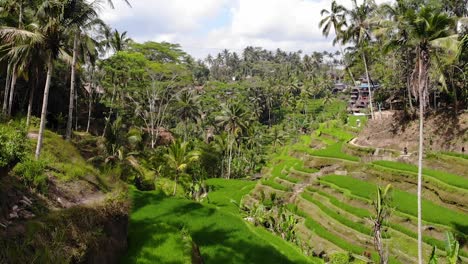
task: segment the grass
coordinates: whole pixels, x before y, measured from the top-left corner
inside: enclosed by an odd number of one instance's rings
[[[342,224],[359,232],[363,234],[368,236],[372,234],[372,230],[370,228],[363,225],[359,223],[357,223],[353,221],[331,209],[312,197],[312,196],[306,193],[304,193],[300,196],[306,200],[314,204],[318,207],[326,214],[332,218],[336,220]]]
[[[205,263],[311,263],[313,262],[304,256],[299,249],[264,229],[247,224],[235,209],[235,204],[231,200],[238,203],[241,196],[253,188],[252,182],[215,179],[207,182],[209,186],[214,186],[214,191],[210,193],[206,202],[200,203],[182,198],[164,196],[155,192],[148,192],[132,191],[133,203],[133,210],[130,217],[129,248],[128,254],[121,263],[185,263],[186,256],[183,249],[178,247],[169,240],[181,242],[181,236],[182,230],[186,230],[193,242],[197,244],[204,259]],[[172,255],[175,259],[165,260],[158,256]]]
[[[340,159],[355,162],[359,162],[360,159],[358,157],[350,155],[347,154],[342,152],[343,142],[339,142],[334,144],[333,144],[324,149],[314,151],[311,153],[314,157],[315,156]]]
[[[367,122],[367,116],[362,116],[348,115],[348,120],[347,124],[352,127],[357,127],[357,121],[359,118],[360,122],[360,128],[366,127],[365,126]]]
[[[450,227],[464,234],[468,234],[468,228],[466,225],[466,220],[468,215],[463,213],[454,211],[441,206],[437,205],[430,201],[423,199],[422,202],[423,213],[422,217],[425,221],[443,225]],[[347,189],[354,195],[370,200],[374,199],[377,187],[376,185],[371,183],[346,176],[331,175],[320,178],[323,181],[331,183],[341,188]],[[395,209],[408,215],[417,216],[417,196],[413,194],[396,189],[392,191],[393,197],[391,204]]]
[[[341,248],[346,251],[350,252],[354,254],[361,255],[367,250],[359,246],[352,244],[338,236],[337,236],[330,232],[326,229],[319,223],[312,219],[309,215],[302,211],[296,208],[290,209],[292,211],[305,219],[304,223],[307,228],[314,232],[319,236],[327,240]],[[389,258],[389,263],[400,263],[393,258]],[[377,260],[379,259],[376,253],[372,253],[372,259]]]
[[[368,210],[351,206],[337,199],[337,198],[322,191],[309,187],[308,190],[312,192],[316,192],[322,196],[323,196],[329,199],[330,203],[331,203],[337,207],[342,209],[356,216],[363,218],[369,218],[371,215]]]
[[[345,131],[342,129],[336,124],[336,120],[331,120],[335,122],[330,122],[322,124],[321,125],[320,129],[321,133],[329,135],[339,140],[340,141],[346,141],[346,142],[354,138],[354,135],[350,133]]]
[[[432,177],[436,178],[436,179],[448,184],[454,186],[468,190],[468,180],[462,177],[457,175],[444,172],[430,169],[423,168],[423,174]],[[396,170],[414,173],[418,173],[418,167],[414,165],[389,161],[385,161],[374,161],[373,163],[380,166]]]
[[[330,144],[324,149],[314,150],[307,146],[297,145],[293,146],[294,150],[309,154],[310,155],[320,157],[331,158],[354,162],[358,162],[360,161],[359,157],[354,156],[344,153],[342,150],[344,142],[335,142],[331,144]]]
[[[277,182],[273,179],[265,179],[261,181],[262,184],[270,187],[277,190],[284,191],[288,191],[291,189]]]
[[[459,153],[453,152],[442,152],[442,154],[449,156],[457,157],[459,158],[468,159],[468,155],[466,154]]]
[[[85,159],[81,155],[76,147],[72,144],[64,139],[59,135],[50,131],[46,130],[44,134],[43,146],[40,158],[47,162],[47,165],[53,175],[60,180],[68,181],[84,177],[90,175],[98,175],[98,173],[91,164],[87,163]],[[34,153],[36,142],[36,140],[29,140],[29,153]]]
[[[256,182],[252,181],[235,180],[215,179],[210,179],[205,182],[209,187],[210,191],[208,197],[209,203],[221,208],[225,211],[228,211],[232,213],[238,213],[238,205],[243,196],[249,193],[255,188]]]
[[[363,218],[370,218],[372,215],[367,209],[350,206],[350,205],[337,199],[337,198],[329,194],[314,188],[309,187],[308,190],[312,192],[316,192],[321,195],[329,199],[330,203],[339,208],[358,217]],[[417,233],[410,230],[400,225],[391,222],[387,222],[387,225],[393,229],[398,231],[412,238],[417,239],[418,236]],[[445,242],[437,239],[430,236],[423,236],[423,241],[428,244],[432,246],[436,246],[437,248],[442,249],[445,247]],[[464,251],[460,251],[461,255],[468,257],[468,253]]]

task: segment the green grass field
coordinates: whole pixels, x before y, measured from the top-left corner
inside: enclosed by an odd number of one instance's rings
[[[344,250],[358,255],[362,255],[366,250],[359,246],[352,244],[340,237],[333,234],[326,229],[319,223],[312,219],[309,215],[295,207],[289,206],[290,210],[296,214],[304,218],[305,220],[305,226],[319,236],[331,242]],[[372,260],[379,260],[377,255],[374,251],[372,254]],[[389,263],[401,263],[393,258],[389,258]]]
[[[466,219],[468,219],[468,215],[461,212],[457,212],[452,210],[435,204],[427,200],[423,199],[422,203],[423,211],[423,219],[426,221],[451,227],[455,230],[464,234],[468,234],[468,228],[466,225]],[[374,198],[377,186],[374,184],[356,179],[348,176],[329,175],[321,178],[322,181],[328,182],[341,188],[347,189],[354,195],[370,200]],[[417,199],[416,195],[396,189],[392,192],[393,194],[391,206],[397,210],[406,214],[414,216],[417,216]]]
[[[314,151],[311,153],[314,157],[315,156],[340,159],[354,162],[358,162],[360,160],[358,157],[350,155],[347,154],[342,152],[343,142],[339,142],[334,144],[333,144],[324,149]]]
[[[333,210],[323,204],[319,201],[315,199],[310,195],[304,192],[301,196],[306,200],[314,204],[318,207],[326,214],[332,218],[336,220],[342,224],[359,232],[365,235],[371,236],[370,235],[372,234],[372,230],[370,228],[359,223],[357,223],[340,214],[340,213]]]
[[[468,156],[467,154],[463,154],[454,152],[442,152],[442,154],[449,156],[461,158],[466,159],[468,160]]]
[[[431,169],[427,169],[423,168],[423,175],[431,176],[441,181],[450,185],[465,189],[468,191],[468,180],[463,177],[457,175]],[[389,161],[385,161],[374,161],[373,164],[384,167],[396,170],[404,171],[414,173],[418,173],[418,167],[414,165],[403,163]]]
[[[191,263],[184,231],[185,230],[199,247],[205,263],[314,263],[301,253],[299,249],[264,229],[253,226],[245,222],[236,210],[236,206],[231,201],[239,202],[241,196],[253,189],[253,182],[215,179],[207,181],[208,185],[213,186],[214,191],[210,193],[206,202],[199,203],[183,198],[169,197],[153,192],[132,191],[133,207],[130,219],[129,244],[129,252],[121,263]]]
[[[343,202],[339,200],[335,197],[319,190],[311,187],[306,189],[312,192],[316,192],[323,196],[328,198],[331,204],[349,213],[361,218],[367,218],[369,219],[372,215],[369,210],[362,208],[351,206],[347,203]],[[417,233],[402,226],[388,221],[387,225],[393,229],[398,231],[412,238],[417,239]],[[430,236],[424,235],[423,237],[423,241],[428,244],[432,246],[436,246],[437,248],[441,249],[445,247],[445,242],[437,239]],[[461,255],[468,257],[468,252],[460,251]]]

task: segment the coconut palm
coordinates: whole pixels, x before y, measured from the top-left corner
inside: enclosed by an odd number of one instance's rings
[[[46,66],[47,71],[41,114],[41,119],[37,144],[35,154],[37,160],[40,156],[47,115],[47,110],[49,90],[55,61],[60,57],[69,60],[70,56],[66,52],[66,45],[68,36],[67,30],[83,23],[89,19],[85,15],[79,18],[73,16],[75,1],[48,0],[41,3],[35,17],[37,26],[24,29],[7,27],[0,29],[0,37],[7,43],[12,43],[8,48],[8,56],[16,63],[21,63],[26,60],[31,55],[31,51],[35,49],[39,52],[39,56]]]
[[[15,89],[16,85],[17,79],[22,73],[17,62],[9,61],[7,71],[7,76],[6,80],[5,89],[3,109],[4,114],[11,115]],[[21,0],[4,0],[0,2],[0,6],[4,9],[2,11],[6,12],[9,14],[17,13],[18,18],[17,21],[17,25],[18,29],[22,29],[24,25],[24,17],[25,9],[28,5],[32,6],[31,1]]]
[[[374,117],[372,96],[371,81],[368,66],[368,62],[365,50],[368,44],[371,39],[371,28],[372,24],[370,19],[372,12],[374,12],[376,6],[373,0],[364,0],[359,6],[356,1],[357,0],[353,0],[353,8],[346,11],[346,15],[348,16],[350,20],[348,24],[348,28],[343,33],[341,40],[343,44],[346,43],[353,42],[358,48],[361,54],[364,65],[366,76],[368,82],[369,100],[369,105],[372,119]]]
[[[200,106],[198,98],[191,90],[183,89],[176,97],[175,112],[177,116],[181,118],[184,123],[184,140],[187,140],[188,132],[188,122],[191,120],[195,121],[200,115]]]
[[[419,146],[418,169],[418,186],[417,190],[418,202],[418,260],[419,264],[423,264],[422,247],[422,210],[421,206],[422,186],[422,161],[423,157],[424,111],[428,101],[428,88],[431,52],[434,48],[433,44],[438,40],[448,37],[454,27],[454,21],[448,15],[428,6],[424,6],[419,10],[408,13],[406,19],[408,20],[410,41],[414,44],[416,55],[416,60],[412,76],[412,92],[419,102]]]
[[[177,190],[177,186],[179,178],[186,170],[190,164],[198,160],[201,154],[197,151],[189,150],[188,142],[182,142],[179,140],[177,140],[167,148],[167,153],[163,155],[166,161],[167,161],[167,165],[175,172],[174,179],[174,188],[173,195],[175,196]]]
[[[117,30],[116,29],[112,32],[107,32],[106,40],[104,40],[103,45],[110,49],[114,52],[122,51],[126,49],[127,49],[132,40],[131,39],[127,37],[127,32],[125,31],[121,33]]]
[[[66,131],[66,139],[71,140],[73,113],[74,107],[75,91],[76,69],[79,50],[81,50],[82,55],[87,55],[93,62],[97,56],[96,43],[86,32],[90,30],[94,30],[97,25],[106,28],[106,26],[102,20],[98,19],[99,1],[95,1],[88,4],[88,3],[82,0],[77,0],[73,7],[72,13],[76,20],[82,20],[78,23],[75,23],[71,29],[70,27],[70,34],[72,35],[73,43],[71,69],[70,94],[69,101],[69,110]]]
[[[228,159],[227,178],[229,179],[231,175],[231,169],[233,153],[233,145],[236,140],[237,136],[241,134],[247,127],[246,119],[249,113],[238,103],[230,103],[222,106],[222,110],[221,115],[217,116],[215,119],[218,125],[219,126],[224,128],[228,133]]]
[[[346,26],[346,20],[345,16],[346,12],[346,8],[338,3],[334,0],[333,0],[331,4],[330,10],[322,9],[321,12],[321,16],[326,16],[320,21],[319,25],[322,29],[322,34],[327,38],[332,28],[333,28],[336,36],[333,41],[333,45],[338,44],[342,54],[344,55],[340,42],[343,32],[341,27]],[[348,66],[347,69],[354,84],[355,80],[353,75]]]

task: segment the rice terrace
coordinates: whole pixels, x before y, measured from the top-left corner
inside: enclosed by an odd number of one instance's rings
[[[175,1],[144,0],[0,0],[0,236],[0,263],[123,263],[199,264],[208,263],[316,263],[345,264],[468,263],[468,2],[448,0],[233,0]]]

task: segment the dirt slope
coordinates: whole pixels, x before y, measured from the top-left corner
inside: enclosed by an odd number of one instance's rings
[[[406,119],[401,112],[395,112],[385,111],[380,119],[380,114],[376,112],[376,120],[370,120],[365,128],[359,135],[355,142],[360,145],[378,148],[387,148],[401,150],[407,147],[409,152],[417,151],[419,131],[419,124],[418,119],[410,120]],[[468,113],[464,113],[457,116],[445,114],[431,114],[425,117],[424,128],[425,150],[442,151],[461,152],[462,147],[465,147],[465,153],[468,153]]]

